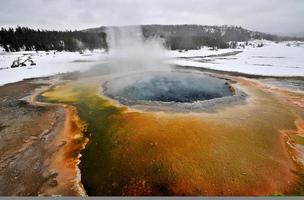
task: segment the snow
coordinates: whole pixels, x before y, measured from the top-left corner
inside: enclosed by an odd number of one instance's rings
[[[173,58],[181,58],[189,57],[206,56],[215,55],[232,52],[235,50],[229,49],[225,49],[211,50],[213,49],[206,47],[204,47],[198,50],[192,50],[184,51],[186,50],[180,51],[177,50],[171,51],[170,50],[167,54],[168,57]]]
[[[188,66],[208,68],[217,70],[237,72],[248,74],[262,75],[267,76],[304,76],[304,44],[302,43],[291,42],[291,43],[284,42],[276,44],[275,42],[263,41],[264,47],[259,48],[247,47],[244,49],[239,49],[242,53],[235,55],[220,57],[197,58],[198,55],[203,56],[210,56],[211,52],[207,50],[200,50],[193,52],[185,53],[187,58],[177,58],[182,56],[179,55],[169,61],[169,63],[184,66]],[[218,55],[225,51],[221,50],[212,54],[213,55]],[[232,52],[236,50],[228,49],[226,51]]]
[[[96,50],[92,52],[87,51],[82,54],[78,52],[58,52],[52,51],[48,52],[42,51],[37,52],[33,51],[7,53],[5,52],[0,53],[0,85],[19,81],[28,78],[41,77],[53,75],[60,73],[72,72],[77,71],[84,71],[90,69],[92,66],[104,61],[106,55],[104,51],[100,50]],[[37,65],[31,67],[28,62],[26,67],[10,68],[14,60],[20,59],[21,62],[25,60],[30,57]]]
[[[179,51],[166,51],[166,63],[178,65],[212,69],[226,71],[238,72],[242,73],[269,76],[304,76],[304,42],[287,42],[277,43],[266,41],[249,41],[252,45],[245,48],[233,49],[223,49],[215,50],[205,47],[199,50]],[[78,52],[58,52],[52,51],[48,52],[42,51],[37,52],[33,51],[14,52],[8,53],[0,48],[0,85],[19,81],[28,78],[40,77],[75,71],[85,71],[89,69],[94,65],[106,62],[111,58],[104,50],[86,51],[81,54]],[[32,67],[28,61],[26,67],[11,68],[12,62],[18,59],[22,62],[29,58],[37,64]],[[239,54],[227,56],[222,54],[233,53],[236,51],[242,51]],[[265,45],[260,48],[256,48],[252,47],[262,43]]]

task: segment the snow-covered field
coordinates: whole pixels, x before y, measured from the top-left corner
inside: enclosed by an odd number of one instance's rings
[[[198,50],[192,50],[184,51],[186,50],[179,51],[177,50],[173,51],[169,51],[167,55],[168,57],[173,58],[188,58],[195,57],[210,56],[215,55],[232,52],[238,50],[236,49],[225,49],[211,50],[211,49],[207,47],[204,47]]]
[[[0,86],[7,83],[16,82],[28,78],[40,77],[75,71],[84,71],[89,69],[90,67],[103,61],[106,56],[103,50],[96,50],[92,52],[88,51],[81,54],[78,52],[56,52],[52,51],[48,52],[41,51],[37,52],[33,51],[8,53],[4,52],[0,52]],[[11,68],[11,66],[14,61],[19,59],[21,63],[29,58],[34,61],[36,65],[30,65],[30,62],[25,62],[26,66],[22,67],[15,68]]]
[[[246,48],[212,50],[206,47],[199,50],[179,51],[168,51],[166,57],[168,58],[166,62],[177,65],[199,67],[207,68],[226,71],[241,72],[241,73],[272,76],[304,76],[304,43],[296,42],[287,42],[277,43],[266,41],[251,41],[251,45],[244,47]],[[61,73],[77,71],[83,71],[87,70],[94,65],[105,62],[110,58],[104,50],[87,51],[81,54],[78,52],[42,52],[23,52],[7,53],[0,49],[0,85],[18,81],[28,78],[47,76]],[[31,65],[31,62],[25,62],[26,66],[15,68],[11,68],[13,62],[19,59],[21,63],[27,60],[31,60],[37,65]],[[260,48],[255,47],[262,43],[265,45]]]
[[[304,76],[304,43],[296,42],[284,42],[276,44],[275,42],[263,41],[264,46],[260,48],[253,48],[251,45],[244,48],[236,49],[223,49],[216,51],[205,49],[194,51],[189,51],[184,53],[174,52],[171,54],[173,58],[170,63],[178,65],[187,66],[200,67],[226,71],[239,72],[247,74],[252,74],[268,76]],[[219,54],[236,51],[242,51],[240,54],[228,56],[226,55],[222,56]]]

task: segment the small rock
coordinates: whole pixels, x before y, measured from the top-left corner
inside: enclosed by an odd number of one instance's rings
[[[30,136],[29,139],[32,140],[37,140],[39,138],[36,136]]]
[[[58,176],[58,173],[57,172],[52,170],[51,172],[50,170],[49,178],[54,178]]]
[[[52,179],[49,184],[50,187],[56,187],[58,184],[57,180],[53,179]]]
[[[65,141],[64,141],[60,142],[60,144],[56,147],[61,147],[65,145],[66,145],[67,142]]]

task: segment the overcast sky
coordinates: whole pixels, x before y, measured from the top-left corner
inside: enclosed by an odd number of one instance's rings
[[[304,0],[0,0],[0,26],[6,27],[20,25],[34,28],[53,29],[82,29],[101,26],[112,25],[157,24],[191,24],[214,25],[240,25],[248,29],[274,33],[304,33]]]

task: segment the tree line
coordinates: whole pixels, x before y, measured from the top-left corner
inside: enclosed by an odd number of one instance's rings
[[[254,31],[250,31],[238,26],[212,26],[190,25],[141,25],[143,35],[147,38],[154,37],[158,37],[162,38],[167,48],[172,50],[187,49],[199,49],[203,46],[211,47],[215,49],[219,48],[234,48],[239,41],[248,41],[252,39],[264,39],[274,41],[299,40],[304,41],[304,38],[288,37],[281,37],[274,35]],[[91,50],[101,48],[107,49],[106,34],[107,27],[102,27],[89,29],[82,31],[58,31],[36,30],[19,26],[15,28],[1,28],[0,33],[0,46],[11,52],[23,50],[29,51],[30,50],[42,50],[46,51],[50,50],[67,51],[80,51],[84,49],[89,49]]]
[[[74,31],[57,31],[37,30],[26,27],[21,27],[19,26],[15,28],[1,28],[0,33],[0,46],[4,48],[6,52],[7,51],[13,52],[22,50],[29,51],[33,50],[37,51],[42,50],[47,51],[51,50],[66,51],[80,51],[85,49],[89,49],[91,50],[99,48],[107,48],[106,39],[106,35],[104,32],[94,33],[90,32]]]
[[[235,42],[246,41],[253,39],[266,39],[274,41],[278,39],[276,36],[268,34],[257,32],[247,30],[239,26],[213,26],[191,25],[143,25],[142,28],[143,32],[146,37],[159,37],[163,38],[167,47],[173,50],[182,49],[199,49],[203,46],[207,46],[215,49],[232,48]]]

